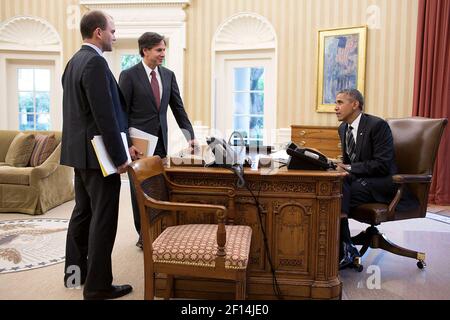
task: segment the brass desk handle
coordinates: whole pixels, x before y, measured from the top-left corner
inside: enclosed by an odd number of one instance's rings
[[[301,147],[303,147],[307,144],[306,143],[305,141],[301,141],[300,144]]]
[[[306,135],[306,131],[302,130],[301,132],[300,130],[300,136],[305,136]]]

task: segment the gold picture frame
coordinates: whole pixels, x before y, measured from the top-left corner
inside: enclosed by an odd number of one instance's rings
[[[344,89],[358,89],[364,96],[365,82],[366,50],[367,40],[367,26],[322,30],[319,31],[318,71],[317,102],[317,112],[334,112],[335,104],[335,97],[337,92]]]

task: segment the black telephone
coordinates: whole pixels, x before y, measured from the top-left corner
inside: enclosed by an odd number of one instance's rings
[[[237,151],[233,149],[231,145],[227,143],[224,139],[215,137],[210,137],[205,140],[213,152],[215,158],[214,162],[207,164],[207,166],[226,167],[231,167],[236,164],[239,164],[239,156]]]
[[[294,143],[290,143],[286,150],[287,154],[290,155],[288,165],[288,169],[307,170],[322,170],[335,169],[336,165],[331,161],[328,160],[326,156],[316,150],[307,148],[298,148]]]

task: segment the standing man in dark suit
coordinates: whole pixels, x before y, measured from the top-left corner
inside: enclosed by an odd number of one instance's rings
[[[364,99],[359,90],[351,89],[342,91],[337,94],[335,110],[338,120],[342,122],[338,130],[343,148],[343,163],[338,164],[338,169],[349,173],[344,181],[343,190],[341,229],[340,269],[351,266],[354,260],[360,256],[358,251],[352,243],[348,223],[348,219],[351,209],[365,203],[377,202],[389,204],[395,195],[396,189],[391,177],[397,173],[392,133],[388,124],[385,120],[368,114],[363,113]],[[417,200],[406,191],[397,208],[401,211],[417,205]]]
[[[103,56],[103,52],[112,50],[115,28],[112,18],[99,11],[90,11],[81,20],[80,29],[84,44],[68,63],[62,77],[63,93],[63,124],[61,164],[74,167],[75,175],[75,205],[68,229],[66,245],[66,254],[64,283],[66,287],[73,287],[85,283],[83,294],[85,299],[113,299],[128,294],[133,288],[129,285],[113,286],[111,255],[117,230],[119,197],[121,182],[119,174],[126,172],[127,156],[120,133],[127,131],[127,121],[120,90]],[[104,178],[90,140],[96,135],[101,135],[107,151],[117,168],[117,173]]]
[[[133,127],[158,137],[158,142],[154,154],[162,158],[166,157],[168,148],[168,136],[167,111],[169,104],[179,126],[192,149],[198,148],[193,129],[183,105],[175,75],[171,70],[161,66],[165,58],[166,44],[164,36],[151,32],[146,32],[138,39],[139,51],[143,61],[122,72],[119,79],[119,85],[125,97],[128,111],[129,127]],[[136,231],[140,234],[140,216],[133,185],[130,182],[131,197]],[[133,145],[129,151],[133,159],[139,158],[143,154]],[[142,240],[140,236],[136,246],[142,248]]]

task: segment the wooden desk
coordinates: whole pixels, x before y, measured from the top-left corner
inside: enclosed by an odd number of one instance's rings
[[[342,287],[338,274],[338,245],[342,179],[344,174],[336,172],[300,171],[289,171],[284,168],[277,172],[245,170],[245,178],[250,188],[258,197],[263,210],[262,219],[266,232],[272,260],[281,291],[285,299],[340,299]],[[214,168],[175,167],[167,169],[167,173],[171,180],[179,184],[235,187],[236,192],[235,210],[229,213],[229,222],[252,226],[253,234],[247,286],[248,299],[275,299],[269,263],[265,249],[257,210],[250,192],[244,188],[236,188],[236,179],[232,172],[226,169]],[[175,297],[209,299],[233,299],[234,288],[232,283],[197,279],[180,278],[175,281]],[[209,216],[204,216],[200,213],[189,221],[183,213],[178,213],[177,218],[173,217],[164,221],[161,229],[175,222],[182,224],[193,222],[211,223]],[[192,195],[174,195],[175,201],[222,204],[226,206],[226,200],[219,198],[208,198]],[[157,279],[157,296],[161,296],[165,283],[165,277],[161,274]]]

